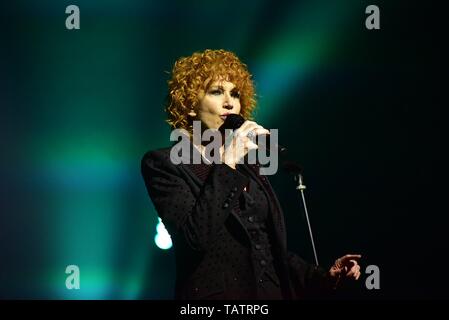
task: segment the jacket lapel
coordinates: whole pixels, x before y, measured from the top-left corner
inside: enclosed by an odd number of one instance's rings
[[[179,167],[197,184],[198,190],[201,190],[201,186],[203,185],[209,174],[212,169],[213,165],[205,164],[206,163],[194,164],[190,163],[192,158],[188,154],[189,160],[187,157]],[[240,211],[239,204],[238,201],[231,212],[231,215],[236,219],[246,235],[248,241],[251,242],[251,238],[248,232],[240,218]],[[196,153],[201,156],[198,150],[191,144],[191,151]],[[182,155],[182,156],[184,160],[184,155]]]

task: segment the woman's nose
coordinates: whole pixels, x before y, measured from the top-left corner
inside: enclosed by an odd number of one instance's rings
[[[229,110],[233,108],[232,104],[230,103],[231,99],[231,97],[229,93],[225,93],[224,98],[224,104],[223,106],[224,108]]]

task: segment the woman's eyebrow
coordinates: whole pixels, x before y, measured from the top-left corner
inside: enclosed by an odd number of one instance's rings
[[[209,88],[212,89],[219,89],[224,91],[224,87],[221,85],[213,85]],[[234,87],[228,91],[232,91],[230,92],[234,91],[240,91],[236,88],[238,87]]]

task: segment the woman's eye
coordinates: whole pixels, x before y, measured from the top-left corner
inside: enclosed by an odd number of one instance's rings
[[[210,93],[214,95],[218,95],[222,93],[221,92],[220,90],[212,90]]]
[[[232,95],[234,98],[240,98],[240,93],[238,92],[233,92]]]

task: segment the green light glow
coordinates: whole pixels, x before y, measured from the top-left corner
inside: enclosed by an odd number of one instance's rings
[[[168,127],[164,124],[163,99],[166,93],[166,74],[177,57],[207,48],[225,48],[244,55],[257,84],[260,108],[257,120],[267,121],[280,114],[285,105],[284,101],[301,92],[301,86],[308,76],[326,64],[328,58],[338,47],[339,27],[351,14],[349,6],[333,4],[326,1],[303,1],[281,4],[265,1],[243,1],[237,10],[226,1],[188,4],[181,2],[160,3],[116,1],[78,1],[81,13],[81,31],[69,31],[64,28],[64,5],[48,1],[20,4],[17,11],[24,14],[15,27],[21,62],[19,78],[23,81],[23,92],[17,93],[23,103],[24,114],[18,114],[18,144],[27,158],[22,160],[27,169],[26,182],[34,190],[25,211],[36,214],[39,225],[30,239],[38,238],[43,272],[30,276],[34,282],[31,297],[74,299],[134,299],[144,296],[169,297],[173,290],[165,285],[174,279],[164,264],[173,262],[168,255],[172,250],[162,251],[154,245],[154,235],[157,222],[156,213],[148,197],[140,172],[140,159],[145,151],[168,145]],[[65,289],[65,267],[70,264],[79,265],[81,273],[81,289],[77,291]],[[231,22],[229,27],[221,28],[222,17]],[[149,271],[162,270],[166,272],[153,275]],[[277,19],[269,19],[275,10]]]

